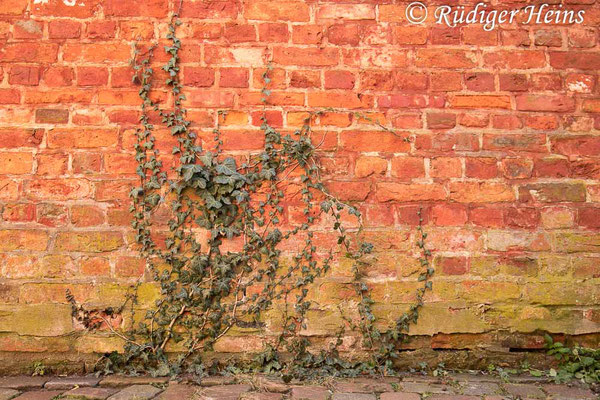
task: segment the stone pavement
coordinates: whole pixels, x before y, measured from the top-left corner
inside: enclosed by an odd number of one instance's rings
[[[319,384],[284,383],[277,379],[258,375],[238,377],[205,377],[198,383],[195,379],[183,377],[177,381],[169,381],[165,378],[111,376],[100,378],[92,376],[78,377],[74,376],[66,377],[0,377],[0,400],[150,400],[183,400],[187,399],[204,400],[352,400],[542,400],[596,400],[600,397],[584,385],[577,383],[566,385],[557,385],[542,379],[529,377],[513,377],[507,383],[494,376],[469,374],[455,374],[438,378],[419,375],[406,375],[399,378],[387,378],[328,379]]]

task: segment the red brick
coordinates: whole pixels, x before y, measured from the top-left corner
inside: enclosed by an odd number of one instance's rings
[[[254,25],[244,24],[232,24],[230,25],[225,25],[224,36],[229,43],[234,43],[253,42],[257,40],[256,29]]]
[[[553,130],[557,129],[559,125],[557,117],[554,115],[529,115],[525,117],[525,126],[537,130]]]
[[[485,182],[451,182],[449,186],[450,194],[450,199],[455,201],[469,203],[483,203],[506,202],[510,202],[515,200],[515,195],[511,187],[501,183]]]
[[[538,91],[555,90],[562,90],[562,80],[560,75],[556,73],[549,73],[547,74],[532,74],[530,81],[531,89]]]
[[[102,163],[102,159],[100,154],[88,153],[75,153],[73,156],[73,173],[78,174],[91,174],[100,172]]]
[[[125,43],[113,42],[104,42],[102,43],[68,43],[63,46],[63,60],[70,62],[83,62],[100,63],[129,62],[131,58],[132,48]]]
[[[395,183],[387,183],[383,182],[377,184],[376,195],[377,200],[381,202],[395,201],[404,202],[412,202],[436,200],[444,200],[446,197],[446,193],[442,185],[414,183],[409,184]]]
[[[236,2],[221,0],[217,0],[213,1],[198,1],[186,3],[184,8],[182,6],[181,16],[186,17],[204,19],[210,18],[213,19],[236,19],[239,12],[240,5]]]
[[[430,217],[433,224],[440,226],[463,226],[467,221],[467,209],[464,205],[458,204],[439,204],[432,207],[430,213]]]
[[[469,73],[464,75],[464,82],[467,89],[472,91],[485,92],[494,91],[495,87],[494,80],[494,75],[490,73]]]
[[[469,259],[462,257],[436,257],[435,262],[435,266],[437,270],[439,270],[442,275],[463,275],[467,273],[469,269]]]
[[[502,45],[511,46],[521,46],[526,47],[530,46],[531,42],[528,30],[501,30],[500,32]]]
[[[595,229],[600,229],[600,207],[586,207],[578,210],[578,219],[577,221],[579,226],[586,228]]]
[[[107,16],[128,17],[155,17],[159,18],[166,17],[168,12],[168,0],[146,0],[143,2],[125,2],[118,0],[105,0],[103,5],[104,7],[104,12]]]
[[[20,103],[21,96],[19,91],[14,89],[0,89],[0,104],[16,104]]]
[[[532,95],[528,94],[517,96],[516,99],[517,109],[524,111],[547,111],[560,112],[571,111],[575,109],[575,100],[571,97],[556,95]]]
[[[361,157],[356,161],[355,172],[355,176],[360,177],[367,177],[373,175],[385,175],[387,168],[388,163],[385,159],[378,157]]]
[[[403,114],[399,115],[394,115],[392,118],[392,124],[395,128],[404,129],[411,129],[422,128],[423,124],[420,114]]]
[[[349,23],[340,24],[332,25],[327,28],[326,34],[329,42],[333,44],[340,45],[351,45],[355,46],[359,44],[360,40],[360,36],[359,27],[357,24]]]
[[[485,31],[482,27],[478,26],[464,26],[461,28],[462,36],[462,42],[469,45],[490,46],[496,45],[498,42],[498,30],[494,29],[490,31]]]
[[[436,178],[446,178],[461,177],[462,173],[462,164],[459,158],[444,157],[440,157],[429,160],[431,164],[430,173],[431,177]]]
[[[251,113],[252,117],[253,125],[257,126],[261,126],[263,122],[261,118],[265,117],[268,124],[273,127],[283,127],[283,116],[281,111],[273,110],[267,110],[265,111],[259,111]]]
[[[594,47],[597,41],[595,31],[590,29],[568,29],[568,43],[569,47],[578,48],[589,48]]]
[[[324,76],[324,87],[327,89],[353,89],[355,84],[356,79],[353,73],[349,71],[332,70],[330,71],[325,71]]]
[[[541,29],[534,32],[534,44],[537,46],[560,47],[562,46],[562,36],[560,30]]]
[[[220,71],[220,79],[219,84],[221,87],[225,87],[244,88],[249,87],[249,70],[242,68],[221,68]]]
[[[427,127],[430,129],[453,129],[456,125],[456,115],[447,113],[428,113],[426,119],[427,117]]]
[[[581,160],[577,160],[571,163],[571,175],[574,177],[592,179],[600,179],[600,162],[596,159],[583,159]]]
[[[23,14],[27,8],[28,4],[28,0],[4,0],[0,6],[0,15],[4,15],[19,16]]]
[[[492,125],[494,128],[508,130],[514,130],[522,128],[523,124],[519,116],[515,115],[494,115],[492,118]]]
[[[63,124],[68,123],[69,117],[69,111],[65,109],[37,109],[35,115],[36,123]]]
[[[8,148],[31,147],[38,147],[42,142],[44,135],[44,129],[33,129],[11,128],[0,128],[0,148]]]
[[[381,71],[378,70],[374,71],[362,71],[360,75],[360,85],[361,89],[365,90],[388,91],[392,90],[394,86],[394,75],[389,71]]]
[[[394,42],[398,44],[405,45],[422,45],[426,44],[428,37],[428,31],[426,28],[415,26],[400,26],[394,28],[393,32]]]
[[[15,222],[29,222],[34,221],[35,217],[35,205],[26,203],[20,203],[16,204],[9,204],[5,205],[2,211],[2,218],[4,221]]]
[[[342,148],[348,151],[363,152],[386,152],[395,153],[408,152],[410,149],[410,144],[406,142],[403,138],[395,135],[389,132],[365,131],[342,131],[340,137]]]
[[[33,158],[32,153],[28,152],[2,152],[0,155],[0,174],[5,175],[3,174],[13,175],[32,174]]]
[[[572,92],[581,93],[592,93],[595,86],[595,78],[593,75],[583,74],[569,74],[565,79],[565,83],[566,89]]]
[[[600,54],[596,52],[582,52],[571,51],[567,52],[550,52],[550,65],[555,68],[562,69],[573,68],[583,70],[595,70],[600,63]]]
[[[410,180],[414,178],[420,178],[425,177],[425,173],[424,160],[418,157],[393,157],[391,167],[391,172],[392,176],[398,178],[402,180]]]
[[[380,96],[377,99],[379,109],[380,108],[390,108],[394,109],[403,108],[425,108],[428,103],[428,98],[423,95],[405,95],[400,94],[396,95],[392,95]]]
[[[319,71],[291,71],[290,82],[290,87],[303,88],[321,88],[321,77]],[[331,73],[333,71],[326,71],[325,74]]]
[[[50,39],[75,39],[81,37],[81,25],[79,22],[70,20],[57,20],[48,22],[48,31]]]
[[[565,158],[553,157],[551,158],[546,158],[536,159],[534,162],[534,168],[533,172],[534,176],[539,177],[548,177],[555,178],[568,177],[570,174],[569,162]]]
[[[115,264],[115,273],[117,277],[139,277],[143,275],[146,265],[145,260],[139,257],[119,257]]]
[[[597,156],[600,152],[600,137],[592,136],[577,136],[573,137],[557,137],[551,139],[553,151],[562,154],[572,156],[576,155],[585,156]]]
[[[433,27],[430,31],[430,39],[432,44],[437,45],[443,45],[460,44],[460,28],[440,27]]]
[[[433,91],[458,91],[462,90],[462,83],[461,74],[457,72],[443,72],[435,73],[435,72],[430,75],[430,86]]]
[[[509,227],[515,228],[534,229],[539,225],[540,219],[540,213],[538,209],[534,208],[527,208],[519,207],[521,208],[511,207],[506,210],[504,215],[505,221],[505,225]]]
[[[473,207],[469,212],[469,221],[477,226],[494,227],[504,227],[504,210],[496,206],[490,207],[485,207]]]
[[[118,133],[116,129],[104,128],[96,128],[92,129],[57,129],[53,130],[48,133],[48,148],[84,148],[107,147],[115,147],[118,141]]]
[[[477,63],[475,54],[468,51],[449,49],[418,49],[416,52],[415,64],[419,67],[444,68],[451,69],[470,68],[475,67]]]
[[[32,181],[27,183],[25,190],[29,197],[36,200],[70,200],[90,197],[92,192],[91,185],[87,180],[77,179],[43,179]]]
[[[542,134],[508,134],[504,135],[500,134],[483,134],[483,150],[509,151],[512,150],[518,151],[539,152],[548,152],[546,145],[546,135]]]
[[[79,262],[79,266],[81,273],[86,276],[110,276],[110,264],[108,259],[104,257],[82,257]]]
[[[466,127],[477,127],[481,128],[483,127],[487,127],[489,123],[489,116],[484,114],[464,113],[466,114],[460,114],[458,120],[458,125]]]
[[[183,68],[184,84],[197,87],[209,87],[213,85],[215,80],[215,72],[212,68],[197,67],[193,67],[187,66]]]
[[[481,109],[485,108],[500,109],[510,109],[511,107],[510,97],[501,95],[453,95],[450,99],[450,104],[456,108],[462,108]]]
[[[0,62],[24,62],[47,63],[51,63],[56,62],[58,54],[58,45],[53,43],[41,43],[13,43],[5,44],[0,52]]]
[[[369,20],[375,19],[375,6],[371,4],[328,4],[319,6],[316,14],[317,20],[339,19],[344,21],[353,20]]]
[[[289,37],[288,27],[287,24],[281,23],[265,23],[258,25],[259,39],[260,41],[271,42],[287,42]]]
[[[37,169],[36,174],[42,176],[58,176],[66,174],[68,169],[68,164],[69,158],[68,154],[64,153],[39,153],[36,158],[37,162]]]
[[[427,74],[421,73],[408,73],[401,71],[399,71],[394,75],[395,87],[403,91],[424,91],[428,86],[428,78]]]
[[[341,200],[350,201],[364,201],[370,193],[371,189],[369,182],[347,181],[331,181],[326,183],[326,187],[330,190],[333,195],[338,196]]]
[[[510,69],[522,69],[541,68],[546,66],[546,57],[543,51],[495,51],[484,54],[484,65],[490,67]]]
[[[502,74],[499,76],[500,90],[503,91],[527,91],[529,88],[529,84],[527,76],[523,74]]]
[[[245,5],[244,12],[245,17],[252,20],[281,21],[294,21],[299,22],[308,21],[310,17],[309,5],[301,1],[280,1],[276,3],[263,0],[251,0]]]
[[[108,84],[108,69],[101,67],[77,67],[77,86],[102,86]]]
[[[92,21],[87,24],[86,32],[86,36],[90,39],[100,39],[105,40],[115,38],[116,34],[117,24],[115,21]]]
[[[308,105],[311,107],[321,107],[325,108],[330,107],[353,109],[369,109],[373,107],[373,97],[368,95],[359,95],[354,92],[346,91],[348,92],[339,92],[335,93],[329,92],[312,92],[308,93]]]
[[[139,40],[143,39],[148,40],[154,38],[154,27],[152,21],[125,20],[120,22],[120,38],[127,40]],[[198,38],[196,35],[193,36]],[[194,28],[197,26],[195,24]]]
[[[298,44],[319,44],[322,42],[324,35],[324,28],[320,25],[294,25],[292,33],[292,42]]]
[[[40,78],[40,68],[36,66],[29,66],[17,65],[10,68],[9,77],[9,83],[13,85],[23,85],[34,86],[39,84]]]
[[[465,159],[465,176],[469,178],[492,179],[498,177],[498,171],[497,160],[494,158],[475,158],[469,157]]]
[[[18,20],[13,22],[13,38],[18,39],[39,39],[42,37],[44,28],[44,22],[36,21],[32,19],[27,19],[25,20]]]
[[[103,211],[99,207],[83,205],[78,205],[71,207],[71,222],[74,226],[81,227],[87,227],[100,225],[104,223],[105,217]]]
[[[502,168],[504,177],[508,179],[523,179],[530,178],[532,174],[533,168],[533,161],[529,159],[524,159],[506,158],[502,160]]]
[[[73,70],[69,67],[50,67],[44,71],[42,81],[48,86],[53,87],[70,86],[74,78],[74,74]]]

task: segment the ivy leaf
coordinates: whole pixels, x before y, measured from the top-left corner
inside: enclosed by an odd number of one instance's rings
[[[189,182],[193,177],[195,171],[194,170],[194,166],[192,165],[185,165],[181,168],[183,168],[183,172],[182,176],[184,180],[184,181]]]
[[[209,208],[215,208],[217,209],[222,207],[222,203],[216,200],[211,194],[207,193],[206,192],[204,198],[205,196],[206,206]]]
[[[226,158],[221,164],[217,165],[216,170],[218,173],[228,175],[232,175],[237,173],[237,168],[235,160],[232,158]]]

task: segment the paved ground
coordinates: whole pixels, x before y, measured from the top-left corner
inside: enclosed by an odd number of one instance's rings
[[[589,389],[579,384],[567,385],[556,385],[543,380],[529,377],[513,377],[510,382],[504,382],[495,377],[479,375],[456,374],[440,378],[412,375],[396,378],[340,380],[330,380],[319,385],[286,384],[275,379],[258,376],[233,378],[215,377],[202,379],[199,386],[190,379],[170,382],[162,378],[112,376],[103,378],[85,377],[0,377],[0,400],[54,400],[58,399],[83,400],[183,400],[187,399],[206,400],[299,400],[303,399],[320,400],[500,400],[508,399],[535,400],[596,400],[600,398]]]

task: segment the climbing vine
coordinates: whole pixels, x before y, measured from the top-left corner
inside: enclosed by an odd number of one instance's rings
[[[312,142],[312,123],[322,112],[310,112],[301,127],[291,134],[282,134],[269,124],[264,114],[261,126],[265,144],[261,151],[244,157],[228,155],[223,149],[223,141],[218,122],[210,140],[202,139],[188,118],[179,68],[181,41],[175,36],[179,20],[177,11],[170,20],[165,51],[171,56],[162,68],[168,77],[165,83],[172,95],[172,105],[166,106],[152,100],[156,74],[152,64],[155,44],[144,50],[136,49],[134,81],[140,86],[141,109],[140,126],[136,132],[135,156],[139,183],[131,190],[133,227],[141,256],[145,258],[153,280],[160,290],[160,296],[148,310],[139,315],[142,307],[132,296],[132,328],[118,335],[126,342],[124,355],[111,354],[104,360],[113,368],[123,368],[132,371],[149,370],[158,375],[174,374],[187,370],[203,373],[208,364],[200,358],[234,328],[279,331],[278,337],[265,342],[265,350],[249,363],[234,363],[226,367],[231,370],[250,369],[280,374],[287,378],[320,375],[356,375],[362,373],[391,374],[400,346],[408,340],[409,326],[417,321],[425,292],[431,288],[432,269],[421,217],[418,229],[422,286],[417,290],[415,303],[390,326],[382,330],[376,327],[372,300],[364,276],[373,245],[362,240],[362,217],[357,209],[331,195],[323,184],[316,151],[319,145]],[[353,265],[356,316],[345,316],[337,340],[327,349],[316,351],[302,331],[307,329],[307,312],[316,305],[309,297],[310,286],[327,273],[339,252],[351,260]],[[338,350],[346,329],[358,332],[370,357],[360,361],[345,360]],[[323,221],[330,221],[339,248],[323,248],[313,227]],[[160,153],[156,135],[157,125],[168,129],[177,142],[169,155]],[[301,208],[301,221],[295,224],[285,222],[284,209],[290,205]],[[268,101],[270,80],[270,66],[264,74],[263,102]],[[358,220],[358,228],[350,231],[342,221],[348,215]],[[226,117],[226,111],[220,111],[218,121]],[[157,216],[169,215],[166,224]],[[291,255],[282,248],[296,248]],[[281,327],[272,326],[274,320],[280,320]],[[164,166],[172,158],[172,167]]]

